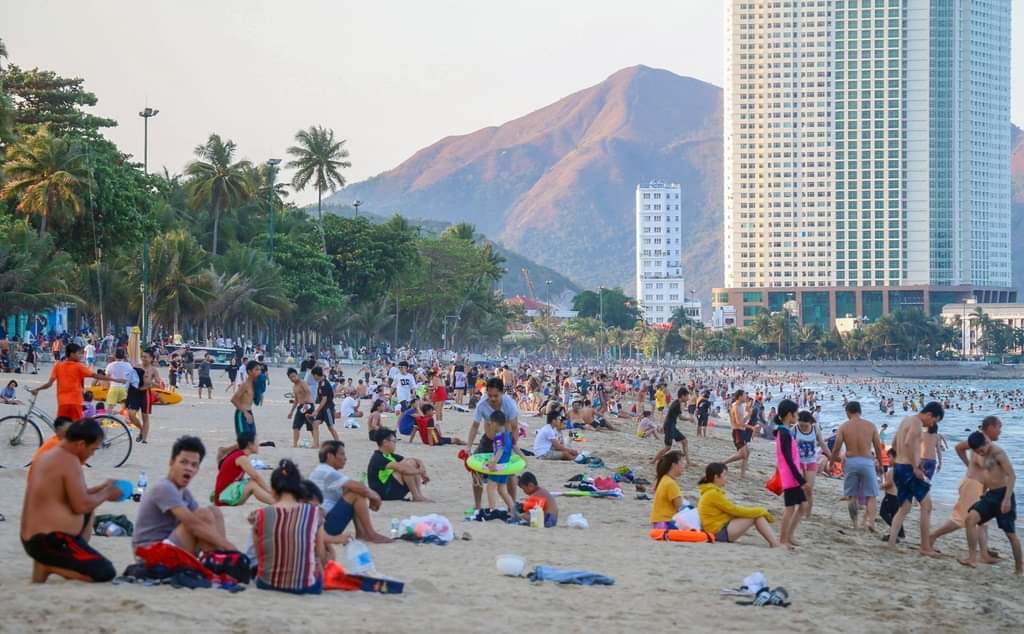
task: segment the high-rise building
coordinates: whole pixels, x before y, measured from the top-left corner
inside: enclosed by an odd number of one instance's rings
[[[680,254],[683,247],[683,224],[680,206],[680,184],[653,181],[645,185],[638,185],[636,189],[635,210],[636,261],[636,280],[637,296],[644,319],[649,323],[667,323],[678,308],[686,306],[689,316],[700,321],[700,302],[687,302],[685,298],[685,285],[680,262]]]
[[[792,310],[803,323],[831,327],[836,317],[874,318],[896,308],[919,308],[935,316],[945,304],[973,296],[979,301],[1012,301],[1010,254],[1009,98],[1010,0],[730,0],[726,10],[725,153],[725,287],[713,290],[713,305],[735,305],[741,325],[764,311]]]

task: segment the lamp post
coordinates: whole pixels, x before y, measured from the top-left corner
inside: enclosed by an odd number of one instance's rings
[[[552,280],[546,280],[545,282],[547,298],[547,302],[550,307],[551,305],[551,292]]]
[[[148,342],[149,336],[148,291],[148,281],[149,267],[148,263],[149,253],[149,240],[147,235],[143,240],[142,273],[142,344],[144,348]],[[147,106],[144,110],[139,112],[139,116],[144,119],[144,174],[148,175],[148,123],[149,119],[156,116],[160,111]]]
[[[603,330],[605,324],[603,314],[603,297],[604,287],[600,285],[599,290],[599,313],[601,325]]]
[[[358,217],[358,210],[360,206],[363,202],[358,199],[357,199],[352,203],[355,211],[355,217]]]

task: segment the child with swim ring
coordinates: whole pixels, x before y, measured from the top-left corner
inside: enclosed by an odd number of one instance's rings
[[[513,439],[511,434],[507,429],[507,421],[504,414],[499,410],[491,413],[490,420],[494,428],[493,449],[491,460],[486,465],[489,470],[498,470],[511,459],[513,448]],[[496,494],[500,496],[510,514],[514,511],[514,503],[507,489],[508,475],[484,475],[484,479],[489,507],[496,510]]]

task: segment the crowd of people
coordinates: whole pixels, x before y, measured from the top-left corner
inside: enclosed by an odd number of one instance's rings
[[[287,371],[293,446],[315,448],[319,464],[304,478],[295,463],[283,459],[266,479],[252,463],[260,448],[256,411],[269,385],[269,368],[261,358],[239,358],[227,368],[233,415],[234,444],[216,449],[216,478],[210,506],[201,506],[189,488],[208,453],[198,437],[184,435],[173,442],[166,474],[142,496],[132,541],[136,553],[162,542],[199,556],[213,551],[244,552],[255,562],[258,587],[296,593],[321,592],[323,565],[352,537],[378,544],[393,540],[375,531],[371,516],[385,503],[406,499],[427,503],[431,475],[425,460],[399,455],[396,442],[462,446],[460,457],[490,453],[486,466],[492,470],[512,460],[577,461],[587,458],[571,446],[571,434],[587,431],[610,433],[624,430],[661,441],[652,458],[655,475],[650,521],[653,528],[678,529],[693,523],[680,519],[687,506],[695,506],[700,528],[720,543],[736,542],[754,528],[771,547],[797,548],[800,522],[812,513],[817,472],[841,477],[851,521],[855,528],[876,532],[876,516],[890,524],[886,543],[897,545],[914,502],[919,505],[922,555],[935,555],[937,539],[964,528],[968,545],[964,566],[996,562],[986,529],[992,519],[1011,542],[1017,575],[1023,563],[1015,528],[1014,469],[998,442],[1002,422],[992,415],[955,450],[968,469],[949,521],[932,532],[930,486],[941,450],[938,426],[947,409],[942,402],[900,392],[896,384],[877,384],[880,411],[887,411],[889,395],[903,398],[916,409],[901,420],[888,447],[883,440],[884,430],[864,418],[860,403],[841,394],[847,419],[826,439],[819,422],[821,393],[804,389],[804,375],[766,371],[625,366],[564,369],[542,364],[484,367],[467,363],[366,362],[349,378],[341,366],[309,356]],[[121,499],[123,492],[111,481],[87,487],[81,468],[103,440],[103,430],[86,412],[84,381],[110,382],[105,405],[125,408],[144,442],[151,436],[147,391],[164,383],[155,352],[146,350],[137,368],[118,347],[104,370],[93,369],[85,349],[71,341],[47,381],[32,392],[56,385],[59,435],[38,450],[28,474],[21,529],[25,551],[32,559],[35,582],[56,574],[73,579],[104,581],[114,577],[113,564],[89,544],[94,513],[103,502]],[[546,527],[558,524],[557,501],[532,472],[510,474],[467,469],[475,509],[486,517],[524,523],[538,507]],[[737,504],[726,493],[731,464],[745,477],[756,437],[772,439],[777,472],[768,485],[782,498],[783,511],[778,534],[768,507]],[[715,418],[727,420],[735,452],[703,466],[695,505],[686,500],[678,480],[694,463],[687,431],[700,443]],[[350,429],[365,428],[375,447],[362,480],[347,476],[345,445],[336,428],[339,423]],[[238,545],[228,539],[221,507],[245,505],[252,497],[261,505],[248,516],[253,543]],[[466,440],[442,432],[445,407],[473,414]],[[168,385],[182,387],[197,358],[177,357],[168,366]],[[211,389],[209,358],[202,358],[195,379],[199,392]],[[526,416],[543,419],[530,443]],[[396,413],[396,430],[382,424],[384,412]],[[323,441],[319,427],[325,426],[331,439]]]

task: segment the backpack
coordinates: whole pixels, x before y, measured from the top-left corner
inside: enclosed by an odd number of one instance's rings
[[[250,582],[253,574],[253,566],[249,557],[245,554],[237,551],[225,550],[216,550],[203,554],[202,563],[212,572],[218,575],[228,575],[239,583],[246,584]]]

